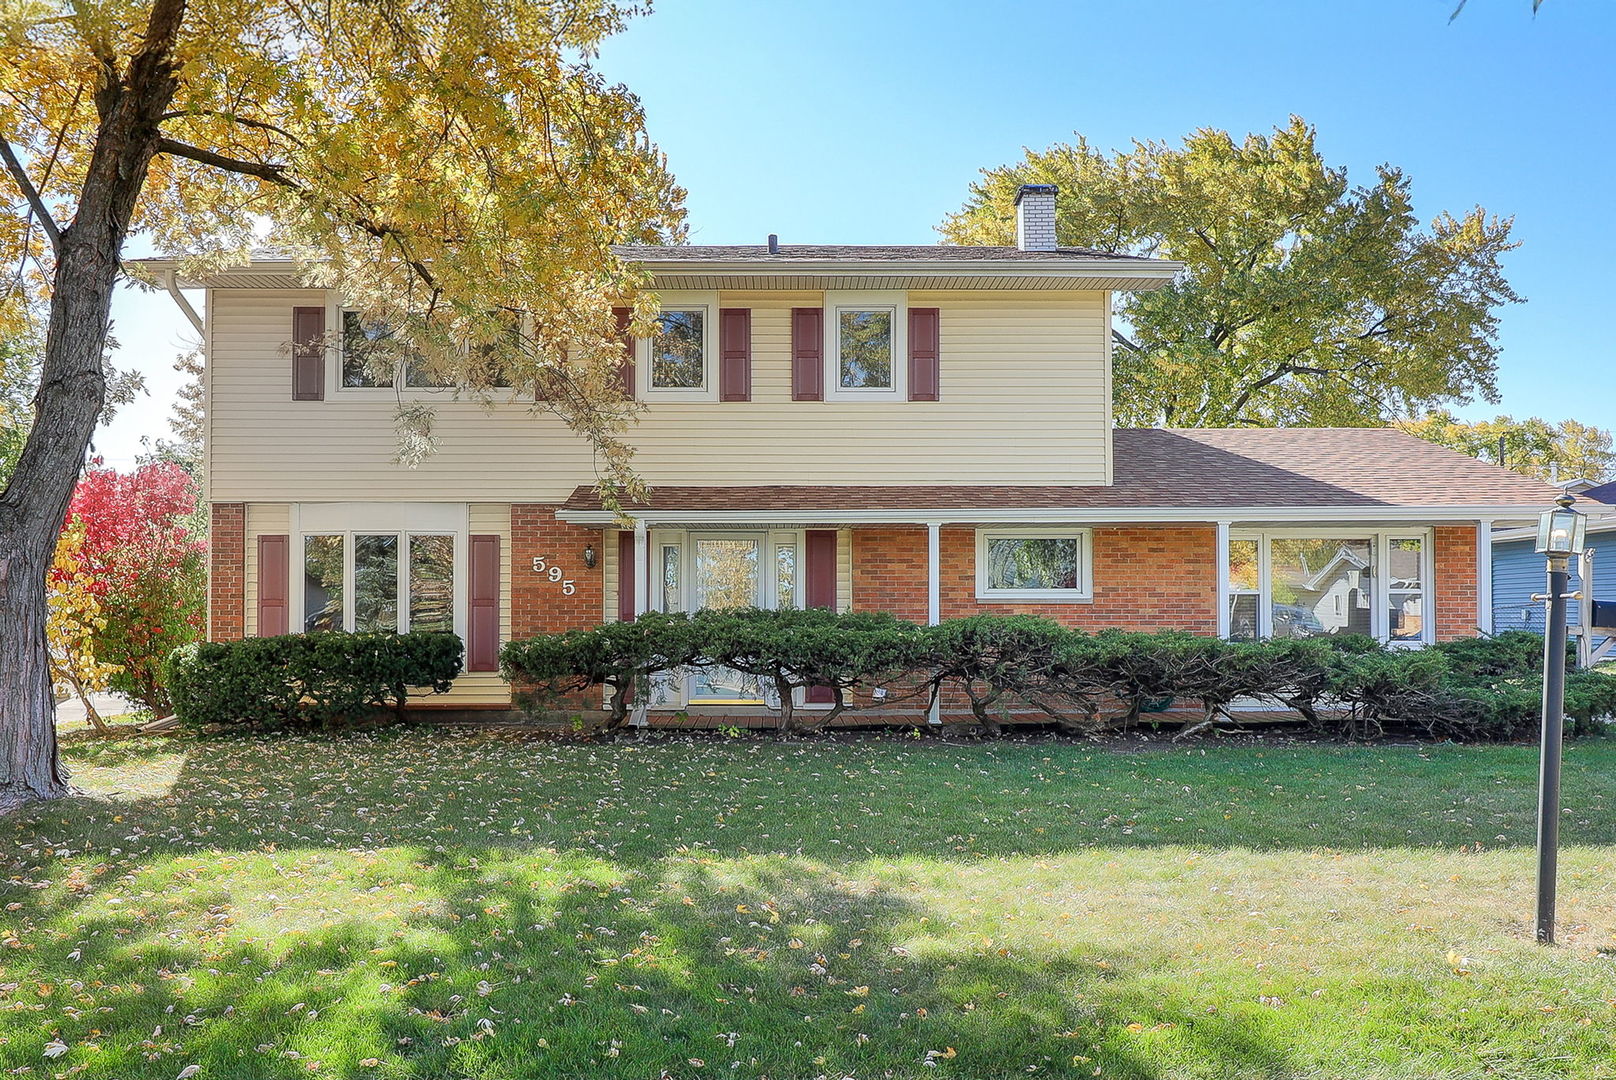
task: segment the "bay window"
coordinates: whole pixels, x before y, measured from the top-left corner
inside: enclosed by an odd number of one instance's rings
[[[1361,634],[1396,643],[1417,644],[1429,642],[1426,592],[1430,574],[1430,547],[1428,533],[1393,533],[1370,530],[1333,532],[1287,531],[1230,534],[1226,581],[1228,633],[1231,640],[1292,639]]]

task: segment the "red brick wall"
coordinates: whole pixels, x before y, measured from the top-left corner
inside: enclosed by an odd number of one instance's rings
[[[1474,526],[1435,526],[1433,547],[1434,579],[1432,594],[1436,640],[1442,641],[1475,636],[1477,632],[1477,532]]]
[[[950,618],[980,613],[1043,615],[1070,626],[1091,630],[1113,627],[1140,631],[1179,629],[1208,634],[1217,633],[1215,539],[1213,526],[1138,527],[1098,527],[1092,532],[1093,601],[1088,603],[986,603],[976,600],[975,529],[968,527],[944,527],[940,536],[940,616]],[[897,527],[853,530],[853,608],[886,610],[921,623],[927,618],[926,529]]]
[[[245,503],[213,503],[211,507],[209,546],[209,641],[235,641],[243,638],[245,621]]]
[[[570,525],[556,520],[553,505],[513,504],[511,512],[512,594],[510,598],[513,639],[520,640],[537,634],[598,625],[602,620],[603,596],[602,566],[606,542],[600,529]],[[562,568],[564,580],[572,580],[575,591],[571,596],[563,595],[563,585],[532,569],[535,556]],[[593,545],[599,560],[594,570],[584,567],[583,549]]]

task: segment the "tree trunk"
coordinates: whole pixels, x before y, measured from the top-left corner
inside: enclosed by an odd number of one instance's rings
[[[186,0],[154,0],[144,37],[124,72],[116,70],[114,57],[103,57],[103,80],[94,97],[99,123],[72,225],[61,230],[54,274],[48,327],[33,426],[8,486],[0,496],[0,813],[32,800],[59,798],[70,791],[58,757],[46,638],[46,574],[89,443],[106,398],[103,364],[112,295],[127,231],[159,139],[158,121],[176,93],[178,72],[173,54]]]

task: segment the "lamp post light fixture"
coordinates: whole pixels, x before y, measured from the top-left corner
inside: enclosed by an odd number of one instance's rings
[[[1553,944],[1555,911],[1566,666],[1569,561],[1585,549],[1586,516],[1572,508],[1575,499],[1568,492],[1557,498],[1555,507],[1541,514],[1536,550],[1547,557],[1547,581],[1544,668],[1537,845],[1538,863],[1536,918],[1536,940],[1543,944]]]

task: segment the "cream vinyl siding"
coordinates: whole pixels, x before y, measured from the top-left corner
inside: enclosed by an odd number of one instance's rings
[[[792,402],[790,394],[790,308],[821,304],[820,293],[722,293],[720,305],[752,309],[753,401],[742,403],[653,403],[626,437],[636,449],[635,468],[649,484],[1104,484],[1110,449],[1105,354],[1105,292],[919,292],[908,294],[909,306],[941,308],[942,402]],[[290,401],[291,308],[323,302],[320,292],[220,290],[211,293],[209,474],[214,501],[351,500],[557,502],[595,477],[589,449],[547,413],[533,414],[529,403],[503,401],[491,408],[435,394],[437,453],[414,470],[395,464],[394,398],[330,392],[325,402]]]
[[[262,535],[288,535],[290,531],[290,505],[282,503],[248,503],[245,508],[245,562],[243,578],[245,599],[244,630],[245,637],[258,636],[259,563],[258,558],[258,538]],[[291,574],[291,582],[294,586],[298,579]]]

